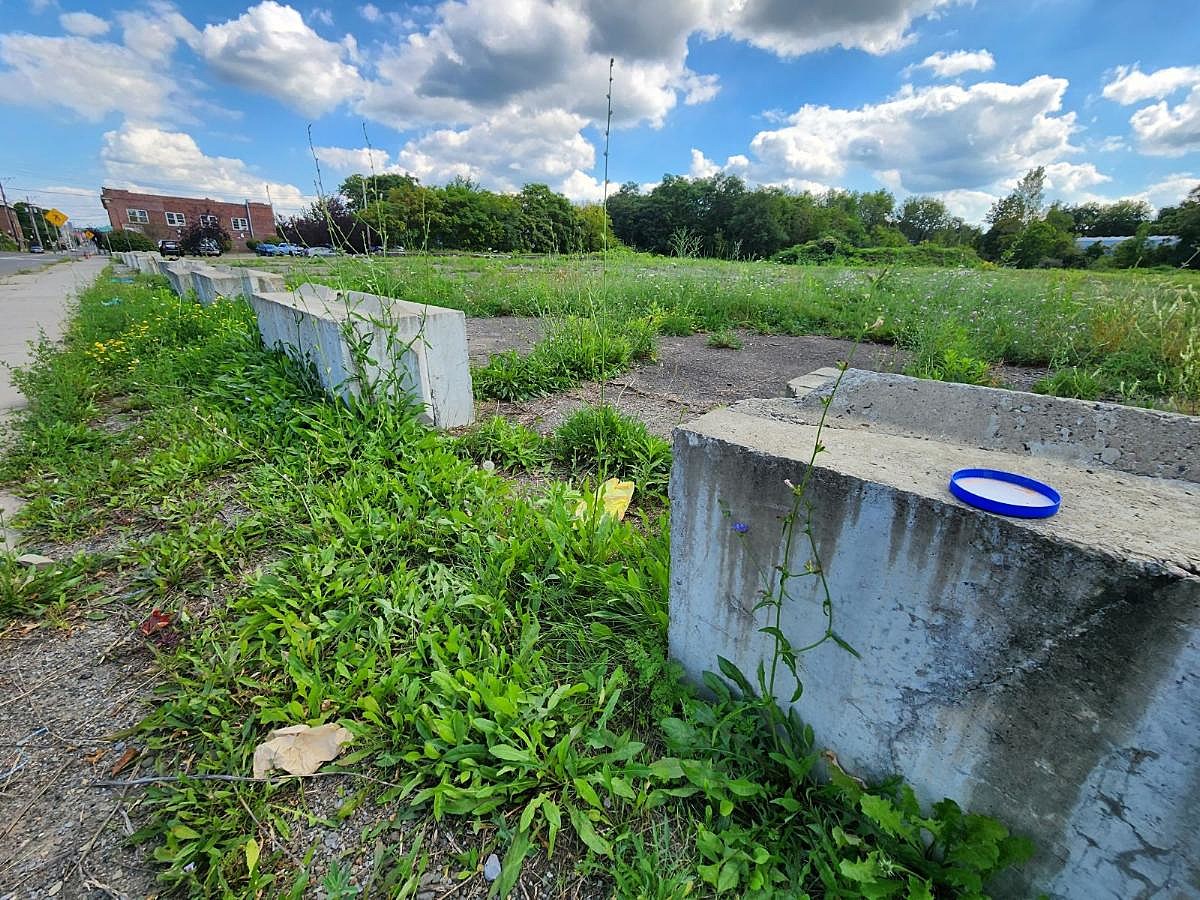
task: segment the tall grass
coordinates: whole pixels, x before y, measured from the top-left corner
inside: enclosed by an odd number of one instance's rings
[[[982,269],[893,269],[881,273],[861,268],[811,267],[713,260],[667,259],[620,252],[611,257],[605,277],[604,316],[617,321],[645,318],[667,333],[716,332],[735,326],[783,334],[816,334],[854,338],[864,323],[883,317],[884,326],[871,336],[937,358],[950,349],[960,358],[996,365],[1079,367],[1095,373],[1104,395],[1130,402],[1156,402],[1190,412],[1200,404],[1195,347],[1200,346],[1200,280],[1193,274]],[[348,258],[323,268],[316,279],[463,310],[473,316],[516,315],[548,317],[593,316],[597,308],[596,286],[602,262],[594,257],[519,258],[451,255],[364,261]]]

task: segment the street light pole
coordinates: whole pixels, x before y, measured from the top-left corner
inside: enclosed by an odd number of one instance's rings
[[[39,245],[45,250],[45,245],[43,242],[38,228],[36,214],[41,209],[35,208],[27,194],[27,209],[33,229]]]

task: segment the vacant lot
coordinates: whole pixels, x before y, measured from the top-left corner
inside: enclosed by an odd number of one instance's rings
[[[583,404],[537,431],[497,417],[460,436],[429,432],[402,405],[330,403],[300,368],[261,347],[247,306],[226,301],[207,308],[173,297],[158,280],[103,281],[84,295],[62,347],[45,346],[20,383],[32,402],[6,449],[2,477],[28,501],[21,523],[30,546],[58,562],[33,571],[0,559],[0,720],[13,745],[0,802],[4,833],[0,886],[23,893],[144,895],[155,881],[181,893],[200,896],[565,897],[777,896],[787,891],[839,896],[980,896],[985,880],[1029,852],[999,824],[944,803],[923,814],[902,784],[864,786],[825,757],[829,781],[814,779],[822,738],[756,696],[743,675],[716,660],[706,699],[679,682],[666,654],[668,535],[663,493],[671,456],[665,441],[610,408]],[[253,749],[279,726],[339,723],[354,735],[345,754],[312,779],[251,780]],[[589,331],[564,318],[507,334],[505,345],[604,334],[600,344],[564,341],[538,376],[573,377],[591,371],[571,347],[610,350],[610,323]],[[753,334],[730,332],[744,347],[708,347],[705,339],[663,338],[662,355],[726,357],[755,350]],[[603,511],[593,487],[612,474],[637,483],[631,511],[622,521]],[[429,282],[460,287],[473,278],[437,272]]]
[[[672,336],[742,327],[763,333],[858,338],[866,325],[883,319],[868,339],[895,344],[907,352],[910,374],[971,382],[1014,381],[995,367],[1037,367],[1053,373],[1039,389],[1066,396],[1153,404],[1192,413],[1200,412],[1200,280],[1195,273],[1096,272],[988,269],[869,269],[672,259],[626,254],[613,256],[607,265],[595,258],[516,258],[459,255],[319,261],[295,259],[257,262],[285,270],[292,282],[313,280],[461,309],[474,316],[601,316],[623,321],[645,318],[658,332]]]

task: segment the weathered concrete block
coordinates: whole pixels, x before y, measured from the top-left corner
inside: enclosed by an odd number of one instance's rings
[[[995,887],[1000,895],[1028,896],[1041,890],[1060,898],[1200,897],[1200,490],[1200,419],[1098,403],[1088,403],[849,370],[832,402],[811,482],[816,547],[833,596],[833,628],[862,655],[858,658],[829,642],[800,657],[804,694],[795,708],[848,769],[870,779],[903,774],[927,803],[948,795],[973,810],[997,816],[1036,841],[1039,853],[1023,873]],[[831,381],[799,399],[744,401],[676,429],[671,484],[670,650],[694,679],[725,655],[750,674],[771,649],[765,609],[756,611],[765,572],[781,559],[781,522],[806,467]],[[946,489],[951,472],[970,465],[1019,471],[1054,485],[1064,497],[1060,513],[1047,520],[1010,520],[962,505]],[[825,632],[818,578],[791,579],[781,629],[795,646],[808,644]],[[812,554],[800,534],[790,565],[799,572]],[[785,678],[775,689],[785,703],[794,685]]]
[[[282,292],[286,290],[285,278],[279,274],[248,268],[243,268],[238,270],[243,282],[242,294],[249,297],[256,293],[265,292]]]
[[[198,269],[202,270],[212,268],[202,262],[187,260],[178,260],[167,263],[163,268],[163,273],[167,278],[174,293],[181,297],[185,296],[193,287],[192,273]]]
[[[294,292],[257,292],[250,297],[265,345],[280,347],[294,357],[313,364],[324,387],[334,396],[349,397],[366,393],[396,396],[407,394],[424,405],[426,421],[442,429],[472,423],[474,414],[464,315],[460,311],[416,304],[358,292],[343,292],[321,285],[303,284]]]
[[[127,254],[130,261],[129,264],[131,268],[135,268],[140,274],[150,274],[155,275],[160,274],[158,264],[163,261],[160,255],[156,252],[135,251]]]
[[[207,306],[213,303],[220,297],[240,297],[245,293],[243,276],[230,267],[208,267],[192,270],[192,286],[200,303]]]

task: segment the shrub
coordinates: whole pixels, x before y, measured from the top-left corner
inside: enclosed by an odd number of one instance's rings
[[[643,494],[664,496],[671,467],[670,446],[666,441],[650,433],[643,423],[623,415],[612,405],[584,406],[568,417],[556,431],[551,442],[555,460],[580,474],[593,474],[599,479],[615,477],[633,481]]]
[[[101,236],[101,243],[115,252],[152,251],[157,249],[157,243],[146,236],[138,232],[126,230],[116,230]]]

